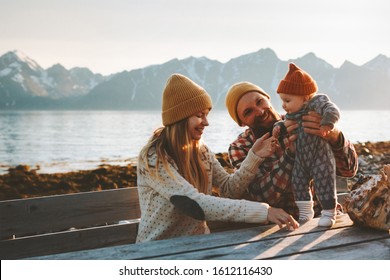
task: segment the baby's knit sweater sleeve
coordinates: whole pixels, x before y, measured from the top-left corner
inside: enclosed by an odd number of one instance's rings
[[[340,111],[336,104],[335,104],[331,101],[327,95],[323,94],[317,94],[311,99],[309,109],[313,109],[314,110],[321,115],[322,115],[321,125],[330,125],[332,128],[340,118]]]
[[[223,198],[201,193],[183,177],[178,172],[176,168],[171,164],[169,164],[169,168],[173,176],[169,175],[161,161],[157,169],[158,179],[147,174],[143,174],[140,183],[153,189],[155,193],[158,193],[155,199],[165,199],[169,201],[184,199],[186,205],[192,205],[189,207],[199,208],[203,211],[205,221],[231,221],[253,223],[262,223],[267,222],[268,210],[268,204],[243,200],[238,200]],[[185,209],[185,211],[191,212],[191,209]],[[148,171],[142,170],[143,173]]]

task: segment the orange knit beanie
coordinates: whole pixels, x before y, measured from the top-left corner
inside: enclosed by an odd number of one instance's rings
[[[162,99],[162,120],[164,126],[170,125],[179,121],[185,119],[198,112],[212,108],[212,101],[209,95],[202,87],[183,75],[179,74],[172,74],[168,80],[164,89]]]
[[[280,83],[277,89],[277,93],[282,93],[296,95],[309,95],[313,93],[317,92],[318,88],[315,80],[306,72],[291,62],[289,65],[289,70],[284,79],[280,81]]]

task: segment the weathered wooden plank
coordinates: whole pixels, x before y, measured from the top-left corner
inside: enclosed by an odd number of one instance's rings
[[[140,215],[137,187],[97,192],[84,193],[0,202],[0,236],[9,238],[11,233],[16,235],[16,239],[6,239],[0,241],[0,248],[2,248],[2,256],[9,258],[20,258],[37,256],[123,244],[134,242],[137,234],[137,226],[129,227],[127,231],[110,232],[108,228],[86,230],[89,227],[106,223],[114,223],[120,220],[137,219]],[[239,223],[210,222],[209,226],[213,232],[258,226],[258,225]],[[273,232],[278,232],[280,228],[273,226],[261,227],[245,233],[253,236],[247,238],[261,238]],[[227,246],[226,242],[237,241],[237,236],[225,237],[216,237],[211,235],[198,238],[206,240],[213,236],[213,246]],[[159,250],[173,255],[178,252],[171,250],[181,250],[185,247],[178,247],[162,243]],[[145,251],[142,247],[133,257],[153,257],[158,250],[151,248],[152,255],[144,255]],[[196,239],[191,243],[186,244],[195,250],[199,249],[199,245],[208,243]],[[85,228],[85,230],[69,231],[69,227],[78,228]],[[32,234],[29,238],[19,238],[18,236]],[[48,232],[52,234],[34,234]],[[233,234],[242,235],[241,231]],[[107,235],[112,236],[107,240]],[[265,234],[259,233],[264,230]],[[342,226],[339,221],[338,225]]]
[[[69,231],[50,234],[46,234],[20,238],[11,240],[4,240],[0,242],[0,259],[17,259],[58,253],[104,247],[105,246],[112,246],[124,244],[135,243],[138,225],[138,220],[131,223],[111,225],[93,228]]]
[[[9,238],[13,236],[24,236],[29,234],[46,233],[66,230],[73,227],[80,228],[91,226],[108,224],[123,220],[136,219],[140,217],[138,194],[137,188],[128,188],[117,190],[108,190],[96,192],[89,192],[27,199],[0,201],[0,239]]]
[[[221,260],[226,259],[277,259],[281,257],[291,256],[300,253],[303,259],[310,259],[310,255],[305,256],[304,253],[317,251],[327,249],[331,249],[343,247],[380,240],[390,239],[390,236],[385,232],[381,232],[374,230],[355,227],[350,227],[318,232],[314,232],[305,234],[288,236],[275,239],[261,240],[254,242],[247,242],[234,246],[229,246],[208,250],[198,251],[187,253],[156,257],[156,259],[217,259]],[[362,255],[355,249],[355,255],[350,255],[350,259],[362,259]],[[373,256],[372,258],[375,259],[375,252],[372,252]],[[367,255],[365,251],[363,255]]]
[[[183,254],[190,252],[201,252],[213,249],[218,249],[226,247],[239,246],[243,243],[257,242],[261,240],[277,239],[289,236],[301,235],[310,232],[323,232],[328,229],[316,227],[317,219],[312,221],[303,225],[297,231],[288,231],[285,229],[279,229],[279,227],[274,225],[269,225],[223,232],[207,235],[186,237],[157,241],[148,242],[140,244],[134,244],[130,246],[118,246],[107,248],[69,253],[41,257],[38,259],[138,259],[159,258],[165,256],[173,256]],[[352,222],[346,214],[338,217],[339,218],[333,230],[339,228],[352,226]]]
[[[137,219],[140,217],[138,194],[138,188],[123,188],[125,189],[108,190],[97,192],[89,192],[36,198],[0,201],[0,239],[24,236],[30,234],[35,234],[62,231],[73,227],[77,228],[79,227],[83,228],[91,226],[102,225],[116,222],[120,220]],[[225,231],[225,230],[243,228],[254,226],[253,224],[237,223],[211,222],[210,225],[212,232]]]
[[[278,231],[278,227],[274,225],[270,225],[257,228],[249,228],[242,230],[227,231],[222,233],[218,233],[206,235],[190,236],[177,238],[136,244],[132,244],[132,246],[117,246],[106,248],[67,253],[48,256],[39,257],[36,259],[128,259],[141,259],[162,254],[171,254],[187,252],[191,247],[191,250],[199,250],[206,249],[210,246],[224,246],[231,243],[239,238],[244,236],[243,234],[249,238],[255,238],[263,234],[260,232],[270,230],[265,235]]]
[[[278,259],[292,260],[294,259],[299,260],[303,259],[318,260],[380,260],[390,260],[390,238],[385,239],[377,240],[367,242],[363,242],[346,246],[338,247],[332,247],[321,250],[317,250],[300,254],[295,254],[279,258]]]

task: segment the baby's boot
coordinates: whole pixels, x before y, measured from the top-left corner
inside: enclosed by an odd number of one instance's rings
[[[331,209],[327,210],[322,210],[321,212],[321,216],[318,225],[322,227],[331,227],[335,224],[336,220],[336,209]]]
[[[313,205],[314,205],[313,201],[309,200],[311,201],[296,201],[296,204],[299,210],[299,218],[298,222],[300,223],[304,223],[312,219],[313,219],[315,212],[314,214]]]

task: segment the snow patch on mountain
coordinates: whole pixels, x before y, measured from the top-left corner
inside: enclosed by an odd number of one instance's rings
[[[9,75],[12,71],[12,69],[8,68],[6,68],[0,71],[0,77],[4,77]]]
[[[288,70],[288,62],[294,62],[311,74],[316,80],[322,92],[329,95],[334,102],[342,108],[355,109],[370,109],[385,108],[390,102],[390,58],[381,55],[361,66],[356,65],[347,61],[339,68],[335,68],[330,64],[311,53],[299,58],[286,61],[280,60],[270,48],[261,50],[234,58],[225,63],[203,57],[190,57],[180,60],[176,58],[160,65],[151,65],[144,68],[118,73],[108,76],[92,73],[88,68],[73,68],[69,70],[58,64],[46,69],[41,68],[35,61],[17,52],[10,52],[0,57],[0,107],[23,106],[19,108],[45,108],[46,104],[53,104],[49,100],[59,100],[55,105],[61,107],[64,102],[69,102],[69,108],[94,109],[161,109],[161,95],[167,79],[172,73],[181,73],[187,76],[205,88],[211,96],[213,101],[213,108],[225,109],[225,97],[230,85],[240,81],[249,81],[258,85],[271,95],[273,105],[278,105],[278,98],[276,92],[277,86]],[[370,92],[370,99],[366,98],[367,92]],[[28,98],[37,96],[42,97],[35,99]]]

